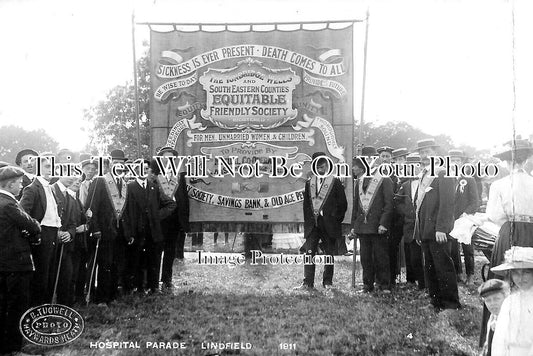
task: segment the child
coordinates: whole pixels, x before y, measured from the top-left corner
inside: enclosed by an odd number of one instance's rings
[[[30,282],[34,267],[31,254],[29,236],[35,238],[40,232],[40,224],[25,212],[14,197],[19,194],[24,171],[18,167],[6,166],[0,169],[0,320],[0,354],[20,351],[22,344],[22,336],[19,330],[19,320],[29,306]]]
[[[517,289],[503,302],[497,321],[492,346],[492,355],[507,355],[512,356],[533,355],[533,247],[524,247],[514,246],[505,252],[505,263],[490,269],[497,274],[503,274],[510,272],[511,278]]]
[[[510,293],[510,287],[507,282],[497,279],[489,279],[480,286],[478,290],[480,295],[491,314],[489,319],[485,342],[483,348],[482,355],[487,356],[491,356],[491,346],[497,319],[499,313],[503,302]]]

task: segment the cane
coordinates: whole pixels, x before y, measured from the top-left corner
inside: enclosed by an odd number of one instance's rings
[[[356,282],[356,251],[357,253],[356,246],[356,239],[354,236],[353,241],[353,251],[352,258],[353,256],[352,269],[352,288],[355,288]]]
[[[87,305],[89,304],[90,300],[91,293],[93,280],[94,278],[94,274],[96,266],[97,257],[101,235],[99,235],[97,239],[94,257],[93,263],[91,269],[90,279],[89,282],[88,289],[85,300]]]
[[[52,299],[51,304],[56,304],[57,302],[57,289],[59,278],[61,268],[63,252],[64,247],[64,243],[62,243],[61,246],[59,261],[56,277],[54,286],[53,295]]]

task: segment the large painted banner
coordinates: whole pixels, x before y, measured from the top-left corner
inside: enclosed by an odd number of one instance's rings
[[[180,155],[202,155],[208,157],[231,157],[236,166],[260,162],[262,171],[268,172],[272,163],[271,156],[285,156],[288,165],[297,162],[304,164],[303,176],[282,178],[229,176],[221,178],[213,159],[207,162],[207,178],[189,180],[187,188],[191,201],[191,221],[260,222],[303,222],[302,206],[304,185],[310,170],[309,163],[314,152],[325,152],[336,162],[350,162],[353,130],[353,24],[347,24],[344,28],[315,30],[308,29],[237,32],[226,30],[218,32],[194,31],[151,32],[151,80],[152,86],[151,113],[153,147],[170,146],[176,148]],[[352,186],[347,180],[346,193],[350,198]]]

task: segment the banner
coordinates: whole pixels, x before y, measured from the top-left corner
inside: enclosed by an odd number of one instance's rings
[[[311,30],[277,31],[221,32],[192,31],[151,32],[151,88],[150,113],[153,147],[171,146],[183,155],[232,158],[236,169],[259,163],[264,176],[245,177],[224,175],[220,167],[207,163],[208,177],[189,181],[190,221],[303,222],[302,194],[306,181],[309,177],[311,157],[316,152],[324,152],[330,156],[334,163],[345,162],[351,155],[353,132],[353,24],[348,24],[343,28]],[[289,165],[302,166],[302,174],[283,178],[267,178],[272,168],[271,156],[283,157]],[[351,203],[352,185],[346,184],[346,195]]]

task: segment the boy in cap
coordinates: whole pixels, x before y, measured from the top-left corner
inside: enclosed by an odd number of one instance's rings
[[[507,282],[497,279],[489,279],[482,284],[478,289],[479,294],[488,310],[490,311],[491,315],[488,322],[488,328],[482,353],[483,356],[491,356],[491,347],[498,314],[499,314],[503,302],[510,293],[510,287]]]
[[[0,354],[20,351],[22,344],[22,336],[19,330],[19,320],[29,306],[30,300],[30,282],[34,268],[30,246],[30,237],[35,243],[37,235],[41,232],[39,223],[28,215],[21,207],[15,197],[20,191],[22,178],[24,171],[18,167],[6,166],[0,169],[0,321]]]
[[[17,153],[16,157],[15,162],[18,166],[24,170],[24,175],[22,178],[22,188],[17,195],[17,199],[20,200],[22,193],[23,189],[31,183],[35,177],[35,168],[37,163],[34,158],[39,155],[35,150],[31,149],[24,149]]]

